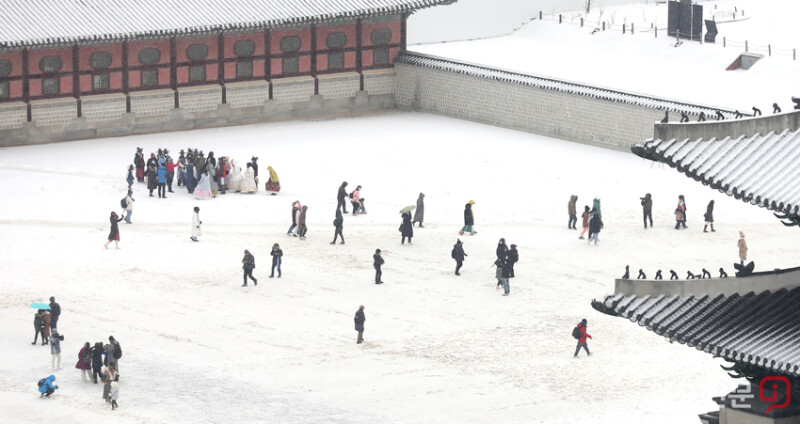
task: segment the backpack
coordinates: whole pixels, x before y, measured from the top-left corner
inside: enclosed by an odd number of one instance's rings
[[[579,327],[577,326],[573,329],[572,334],[573,338],[578,339],[580,339],[581,335],[581,332]]]
[[[353,193],[355,192],[351,192],[349,193],[349,197],[352,201],[353,197]]]
[[[38,387],[42,387],[45,383],[47,379],[48,378],[43,378],[38,381]]]
[[[114,354],[114,358],[118,360],[119,359],[122,357],[122,351],[119,342],[114,342],[115,348]]]
[[[126,198],[122,198],[120,202],[120,204],[122,208],[126,208],[127,207],[127,203]]]
[[[451,252],[451,258],[455,259],[456,257],[456,248],[454,247]]]

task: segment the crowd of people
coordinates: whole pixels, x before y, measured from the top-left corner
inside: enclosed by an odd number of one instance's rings
[[[115,410],[118,406],[117,402],[119,394],[119,361],[122,356],[122,349],[120,344],[113,336],[109,336],[107,345],[97,341],[93,346],[87,340],[77,354],[78,358],[75,368],[81,370],[81,378],[84,383],[92,382],[96,385],[99,381],[103,383],[103,399]],[[57,327],[61,313],[61,306],[56,302],[55,297],[51,297],[49,305],[38,309],[34,316],[35,338],[32,344],[36,345],[40,334],[42,339],[41,345],[49,345],[51,354],[51,366],[53,371],[61,371],[61,343],[66,338],[59,332]],[[60,388],[55,382],[57,377],[53,374],[38,380],[38,390],[41,398],[48,398]]]

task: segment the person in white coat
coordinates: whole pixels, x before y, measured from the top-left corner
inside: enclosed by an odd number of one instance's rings
[[[132,206],[135,199],[132,198],[132,191],[128,190],[126,198],[126,205],[124,209],[125,211],[125,221],[127,224],[131,224]]]
[[[235,192],[240,192],[242,189],[243,177],[242,173],[241,168],[236,160],[232,158],[231,163],[229,181],[229,185],[228,189]]]
[[[242,185],[242,192],[247,193],[255,193],[257,190],[257,186],[256,184],[254,171],[251,163],[247,163],[247,168],[244,174],[244,177]]]
[[[192,217],[192,233],[191,240],[195,242],[199,241],[197,237],[201,235],[201,228],[202,222],[199,217],[199,211],[200,211],[199,207],[194,207],[194,211]]]

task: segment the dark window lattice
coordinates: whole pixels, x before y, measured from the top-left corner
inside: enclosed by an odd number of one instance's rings
[[[158,86],[158,72],[155,68],[150,70],[143,70],[141,76],[141,85],[145,87],[154,86]]]
[[[57,72],[61,70],[63,63],[60,57],[56,56],[48,56],[41,59],[39,65],[41,71],[46,73]]]
[[[112,56],[107,52],[94,52],[90,57],[90,66],[95,69],[106,69],[111,65],[112,61]]]
[[[93,75],[92,80],[92,90],[107,90],[109,87],[109,75],[105,74],[100,75]]]
[[[282,69],[283,74],[291,74],[299,72],[299,60],[296,56],[291,58],[283,58]]]
[[[287,36],[282,38],[280,45],[281,50],[286,53],[294,52],[298,51],[301,47],[302,43],[300,38],[296,36]]]
[[[370,38],[373,44],[378,45],[388,44],[391,41],[392,35],[390,30],[383,28],[374,30],[371,34]]]
[[[208,55],[208,49],[206,45],[200,44],[196,44],[188,47],[186,52],[187,56],[190,61],[198,61],[205,60]]]
[[[152,65],[158,63],[160,59],[160,51],[156,48],[145,48],[139,52],[138,58],[140,63],[144,65]]]
[[[344,53],[339,52],[337,53],[332,53],[328,55],[328,69],[344,69]]]
[[[373,51],[373,64],[389,64],[389,49],[377,49]]]
[[[4,77],[9,76],[12,70],[12,65],[10,61],[6,60],[0,60],[0,77]]]
[[[197,65],[195,66],[190,66],[189,71],[189,81],[192,82],[206,81],[205,65]]]
[[[253,55],[255,51],[255,43],[251,40],[239,40],[234,45],[234,52],[237,57],[248,57]]]
[[[341,32],[331,32],[326,37],[326,44],[328,48],[333,49],[339,49],[343,47],[347,44],[347,37],[345,33]]]
[[[60,80],[57,78],[45,78],[42,84],[42,88],[43,94],[60,94]]]
[[[2,81],[4,82],[0,82],[0,98],[10,98],[9,82],[7,81]]]
[[[253,71],[253,64],[249,61],[244,62],[236,62],[236,78],[245,78],[252,77]]]

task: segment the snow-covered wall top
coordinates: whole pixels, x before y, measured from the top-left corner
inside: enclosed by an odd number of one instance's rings
[[[405,52],[396,58],[395,63],[402,63],[474,76],[476,77],[520,84],[548,90],[552,90],[609,101],[622,103],[654,109],[694,115],[698,115],[702,112],[707,116],[714,116],[717,109],[704,106],[674,101],[576,83],[498,69],[414,52]],[[735,116],[735,111],[729,110],[720,110],[727,119]]]
[[[257,27],[269,27],[363,16],[408,12],[435,5],[452,3],[454,0],[316,0],[312,1],[282,0],[227,0],[223,2],[195,0],[0,0],[0,7],[5,19],[0,28],[0,47],[7,47],[110,39],[119,39],[157,35],[181,34],[201,31],[241,29]]]

